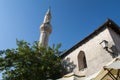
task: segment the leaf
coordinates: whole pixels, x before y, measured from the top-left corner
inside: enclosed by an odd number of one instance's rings
[[[35,42],[31,45],[30,43],[23,41],[25,40],[18,41],[20,40],[16,40],[17,48],[13,49],[8,49],[0,51],[0,71],[3,71],[3,78],[6,80],[47,80],[48,78],[55,79],[56,79],[63,76],[62,71],[65,71],[60,63],[60,59],[57,54],[59,54],[59,49],[61,45],[61,44],[56,45],[58,46],[53,45],[51,49],[51,47],[43,48],[45,47],[38,47],[38,42]]]

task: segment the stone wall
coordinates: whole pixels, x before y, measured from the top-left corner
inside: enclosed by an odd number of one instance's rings
[[[115,44],[113,48],[112,46],[113,51],[118,55],[120,55],[120,35],[115,32],[110,28],[109,27],[109,31],[112,37]]]
[[[107,28],[105,29],[98,34],[82,45],[73,51],[63,59],[65,60],[69,59],[68,61],[70,64],[71,62],[73,66],[74,64],[73,71],[74,73],[79,75],[80,74],[82,73],[80,72],[84,72],[86,76],[89,76],[96,72],[97,72],[104,66],[113,59],[113,57],[111,47],[112,47],[116,44],[114,43],[112,38],[115,38],[113,36],[116,35],[117,36],[115,36],[117,40],[114,41],[117,41],[119,38],[119,42],[117,43],[120,43],[120,37],[117,39],[118,35],[115,34],[114,31],[108,31],[111,30]],[[78,64],[78,58],[77,60],[78,54],[80,51],[84,51],[86,58],[87,64],[87,68],[83,70],[79,71]],[[104,50],[100,43],[103,41],[101,40],[107,40],[108,42],[109,48],[108,50],[110,51],[106,51],[105,48]],[[114,35],[111,37],[111,34]]]

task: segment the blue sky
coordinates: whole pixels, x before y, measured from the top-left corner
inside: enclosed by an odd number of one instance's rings
[[[0,0],[0,49],[13,48],[17,47],[16,46],[16,39],[20,40],[24,40],[31,43],[35,41],[39,40],[40,30],[39,32],[39,27],[42,23],[44,16],[49,6],[51,6],[52,19],[52,23],[53,31],[51,35],[50,36],[49,44],[51,45],[54,44],[62,43],[62,47],[61,48],[62,50],[67,49],[68,49],[81,40],[92,32],[98,27],[102,24],[108,19],[106,18],[110,18],[113,20],[119,25],[120,23],[120,4],[119,6],[120,1],[118,0],[113,1],[113,0],[67,0]]]
[[[0,50],[2,50],[8,48],[16,48],[16,39],[20,40],[24,40],[31,43],[35,41],[39,40],[40,32],[39,27],[42,23],[44,16],[49,6],[51,6],[52,20],[52,25],[53,31],[51,35],[50,36],[49,44],[51,45],[54,44],[62,43],[61,51],[62,50],[68,49],[70,48],[75,44],[91,33],[101,25],[109,18],[111,19],[119,25],[120,25],[120,0],[0,0]]]

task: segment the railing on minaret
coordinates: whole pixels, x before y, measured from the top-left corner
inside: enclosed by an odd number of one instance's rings
[[[40,27],[40,33],[41,31],[39,42],[39,46],[43,47],[47,47],[48,45],[49,35],[50,35],[52,31],[52,27],[50,21],[51,23],[51,15],[50,8],[49,8],[44,18],[44,20]]]

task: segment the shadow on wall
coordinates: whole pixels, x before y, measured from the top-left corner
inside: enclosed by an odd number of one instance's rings
[[[113,58],[117,57],[119,55],[119,51],[117,49],[115,45],[114,45],[110,48],[112,51],[112,52],[108,50],[107,50],[110,54],[112,57]]]
[[[120,34],[119,34],[115,32],[111,29],[109,27],[109,31],[114,43],[116,44],[114,45],[110,48],[112,51],[113,52],[108,51],[111,55],[113,58],[114,58],[120,55]],[[111,25],[108,26],[115,26],[111,24]],[[119,27],[118,25],[117,27]]]
[[[63,65],[67,72],[66,73],[74,72],[72,71],[74,70],[76,66],[73,61],[71,62],[70,63],[70,58],[68,58],[62,61],[62,65]]]

